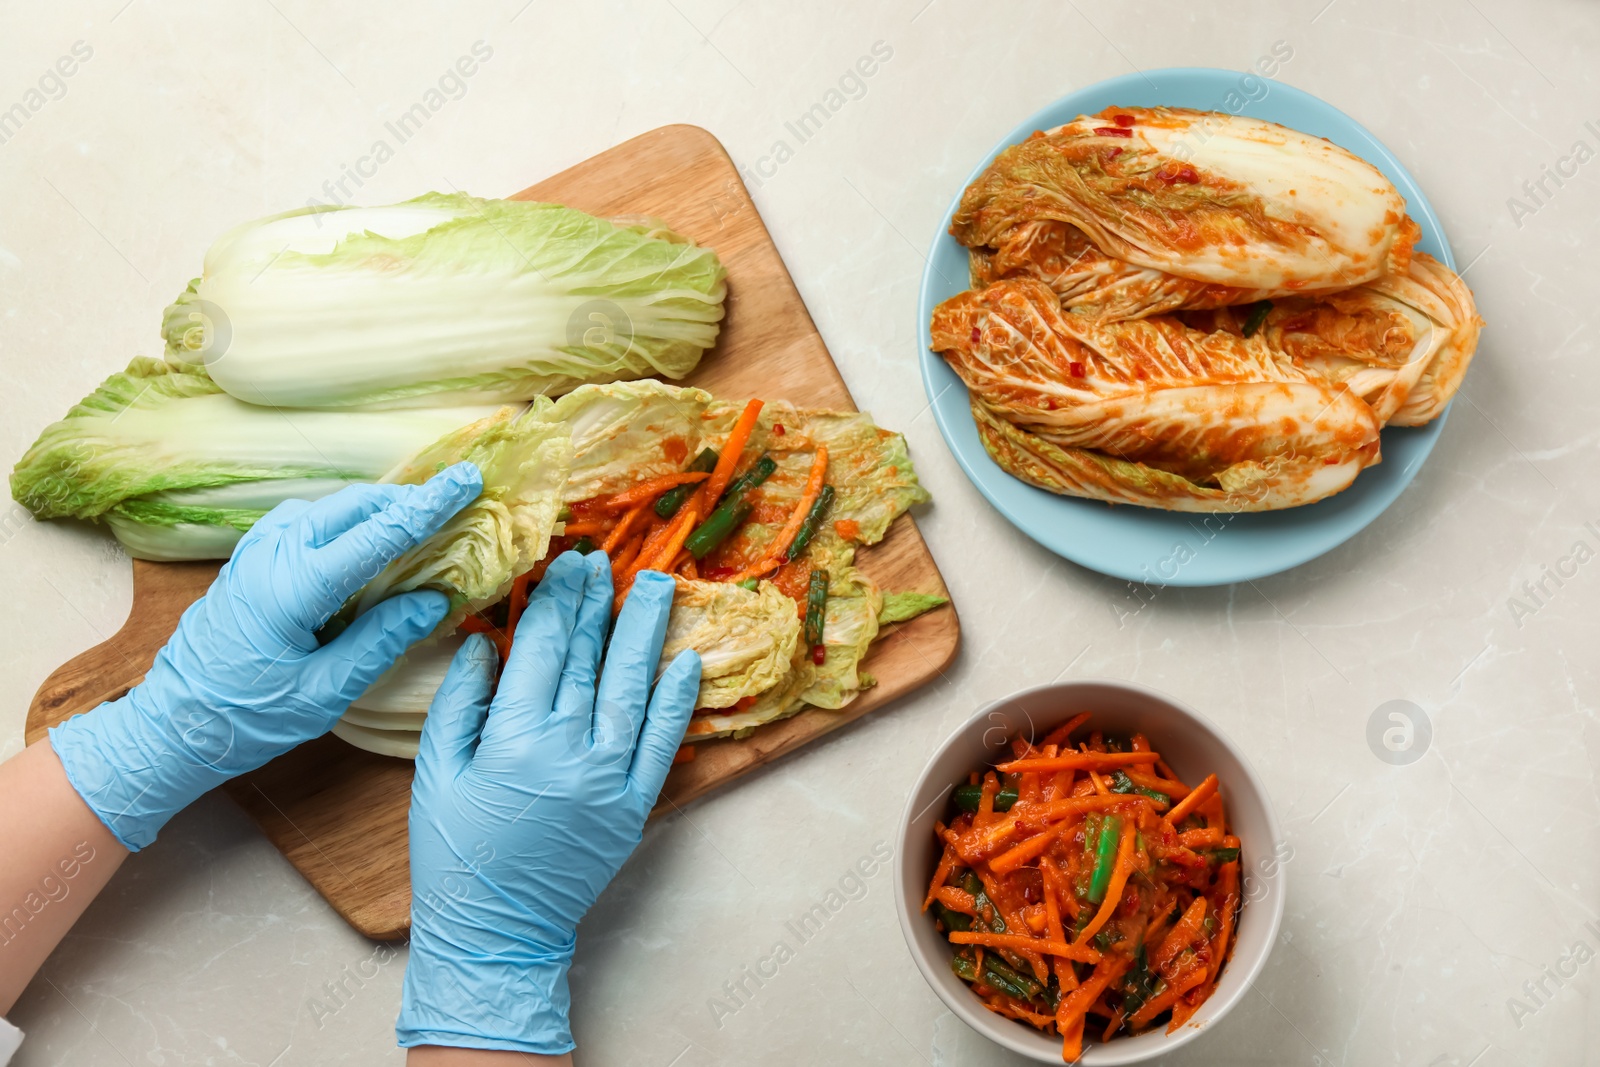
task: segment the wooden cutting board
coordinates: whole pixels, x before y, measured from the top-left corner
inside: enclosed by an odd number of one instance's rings
[[[516,194],[514,198],[560,202],[600,216],[650,215],[717,252],[729,272],[727,313],[718,343],[687,381],[732,401],[758,396],[809,406],[854,410],[852,399],[729,157],[714,136],[695,126],[675,125],[648,132]],[[411,762],[368,754],[328,734],[225,786],[283,854],[354,928],[374,939],[400,939],[408,929],[410,898],[406,820],[412,774]],[[673,769],[656,813],[668,812],[931,681],[952,661],[960,636],[954,608],[946,607],[887,630],[863,665],[879,682],[840,712],[815,709],[758,729],[749,739],[701,742],[697,759]],[[59,667],[40,687],[27,713],[26,739],[36,743],[51,725],[120,695],[140,680],[186,608],[205,591],[219,568],[216,562],[169,564],[133,561],[134,596],[129,618],[117,635]],[[946,587],[910,516],[900,518],[882,543],[859,551],[858,565],[885,588],[947,595]]]

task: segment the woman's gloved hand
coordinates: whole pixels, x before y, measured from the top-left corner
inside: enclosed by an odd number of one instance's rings
[[[247,532],[205,596],[188,609],[142,683],[122,697],[52,728],[49,740],[76,790],[123,845],[134,851],[150,843],[169,817],[217,785],[323,733],[408,647],[437,627],[448,609],[445,595],[425,590],[393,597],[367,612],[324,648],[314,636],[340,606],[393,559],[427,538],[481,491],[481,476],[473,465],[462,462],[420,485],[357,485],[312,503],[289,500],[270,511]]]
[[[551,564],[518,624],[508,662],[494,693],[495,650],[483,636],[470,637],[454,661],[425,721],[417,763],[409,825],[413,900],[410,953],[397,1032],[401,1046],[436,1045],[558,1054],[572,1049],[567,981],[577,925],[636,845],[688,724],[698,689],[701,660],[690,650],[675,659],[652,689],[675,585],[669,576],[643,571],[627,597],[596,685],[613,599],[610,566],[604,554],[567,552]]]

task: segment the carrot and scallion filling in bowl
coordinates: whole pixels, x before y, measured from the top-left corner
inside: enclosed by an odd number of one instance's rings
[[[1061,1037],[1065,1061],[1079,1059],[1086,1032],[1103,1040],[1148,1031],[1165,1020],[1169,1033],[1184,1024],[1210,996],[1232,948],[1240,902],[1240,842],[1229,830],[1224,802],[1214,773],[1192,787],[1184,783],[1141,733],[1122,740],[1093,731],[1075,745],[1071,737],[1090,719],[1086,712],[1074,717],[1036,743],[1019,736],[1012,741],[1012,758],[953,789],[948,821],[935,824],[942,853],[923,905],[955,948],[952,967],[989,1009]]]

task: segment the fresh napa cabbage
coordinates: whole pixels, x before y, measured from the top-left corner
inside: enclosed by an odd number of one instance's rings
[[[358,725],[344,718],[333,725],[331,732],[354,747],[383,756],[414,760],[420,749],[420,730],[399,730],[375,729]]]
[[[504,408],[494,415],[446,435],[385,477],[384,482],[416,485],[457,462],[472,461],[482,474],[483,491],[430,538],[397,558],[352,598],[340,615],[348,620],[392,595],[420,588],[436,589],[449,595],[452,607],[436,633],[450,634],[466,615],[498,601],[508,592],[512,580],[545,556],[562,507],[560,496],[571,464],[571,442],[566,426],[550,418],[551,400],[540,397],[526,409]]]
[[[1345,288],[1404,270],[1420,229],[1406,216],[1404,198],[1374,166],[1329,141],[1255,118],[1187,109],[1115,107],[1033,136],[1004,150],[964,194],[950,231],[963,245],[980,250],[979,275],[993,268],[981,259],[990,252],[1033,260],[1064,294],[1084,288],[1121,301],[1126,288],[1154,290],[1142,302],[1185,307],[1213,307],[1284,294]],[[1049,232],[1026,236],[1047,244],[1031,250],[1016,249],[1014,228],[1040,222],[1062,223],[1084,234],[1088,258],[1048,255]],[[1200,284],[1162,292],[1161,275]],[[1234,296],[1207,290],[1208,286],[1233,287]]]
[[[662,669],[682,651],[692,649],[699,653],[703,664],[696,708],[724,708],[773,688],[789,673],[802,628],[795,602],[769,582],[761,582],[753,592],[737,585],[678,578],[661,660]]]
[[[295,407],[400,406],[519,401],[563,393],[580,384],[655,376],[683,377],[715,341],[723,314],[724,270],[716,254],[650,225],[619,225],[558,205],[432,193],[388,207],[301,209],[239,226],[221,237],[206,253],[203,275],[166,311],[167,361],[183,367],[203,366],[225,391],[248,402]]]
[[[162,491],[131,498],[116,505],[103,516],[113,533],[133,558],[167,561],[227,559],[243,534],[273,507],[287,499],[316,500],[353,483],[347,478],[265,479],[210,487]]]
[[[374,715],[423,716],[429,710],[432,700],[454,657],[465,641],[466,635],[458,634],[413,647],[352,703],[352,709],[359,708]],[[392,728],[370,721],[357,723],[372,728]]]
[[[353,481],[372,482],[445,433],[495,412],[492,406],[425,408],[366,413],[274,409],[245,404],[223,393],[202,371],[178,369],[155,359],[136,358],[43,432],[11,473],[12,495],[39,518],[105,519],[134,554],[146,558],[226,558],[240,534],[267,510],[285,498],[314,499]]]

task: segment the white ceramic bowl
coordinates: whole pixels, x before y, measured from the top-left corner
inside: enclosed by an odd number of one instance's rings
[[[1243,902],[1233,954],[1210,997],[1184,1026],[1169,1036],[1163,1027],[1136,1037],[1118,1037],[1102,1045],[1087,1039],[1081,1064],[1093,1067],[1139,1063],[1159,1057],[1190,1041],[1238,1002],[1264,965],[1277,935],[1284,908],[1283,864],[1291,854],[1272,813],[1265,789],[1241,752],[1215,726],[1188,707],[1154,691],[1131,684],[1107,681],[1060,683],[1022,691],[982,708],[938,748],[911,792],[902,819],[896,871],[897,907],[903,933],[914,960],[936,993],[959,1018],[996,1043],[1043,1063],[1061,1063],[1060,1040],[990,1011],[951,970],[953,948],[920,908],[939,856],[933,832],[934,822],[945,815],[951,788],[1000,759],[1005,746],[1019,733],[1040,737],[1079,711],[1094,714],[1087,728],[1123,735],[1142,731],[1169,766],[1187,781],[1197,782],[1209,773],[1217,773],[1233,832],[1240,838]]]

